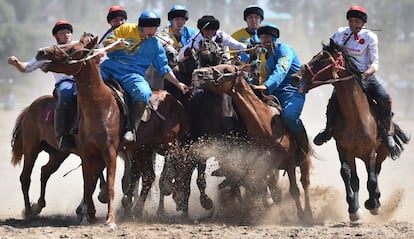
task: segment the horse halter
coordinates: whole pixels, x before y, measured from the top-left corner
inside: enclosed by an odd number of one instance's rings
[[[341,52],[338,53],[338,57],[335,59],[331,53],[325,50],[323,50],[317,55],[321,55],[326,54],[331,61],[331,63],[321,69],[317,72],[315,73],[311,68],[308,63],[304,65],[306,70],[312,75],[312,77],[310,81],[315,83],[324,84],[332,83],[340,81],[347,80],[351,79],[353,77],[349,77],[339,78],[339,77],[338,73],[342,71],[346,70],[345,65],[345,61]],[[327,70],[331,70],[331,72],[333,79],[321,82],[322,81],[315,81],[316,78],[320,75],[326,71]]]

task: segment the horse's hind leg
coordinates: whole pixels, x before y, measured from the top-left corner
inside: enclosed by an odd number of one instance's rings
[[[54,149],[48,151],[49,155],[49,159],[48,163],[41,168],[41,192],[37,204],[34,204],[31,211],[33,215],[38,215],[45,206],[46,206],[45,197],[46,186],[49,179],[52,174],[55,173],[60,166],[63,162],[68,156],[70,154]]]
[[[279,170],[277,169],[273,170],[272,170],[267,181],[267,186],[270,192],[271,197],[273,202],[273,204],[277,204],[281,202],[282,198],[282,193],[281,189],[278,185],[279,175]],[[268,203],[264,204],[267,205],[267,204]]]
[[[20,175],[20,177],[21,187],[24,199],[25,208],[23,214],[24,218],[30,218],[34,216],[31,211],[31,204],[29,195],[29,191],[31,180],[31,175],[34,165],[36,159],[38,155],[38,153],[29,153],[27,152],[23,154],[25,155],[23,169]]]

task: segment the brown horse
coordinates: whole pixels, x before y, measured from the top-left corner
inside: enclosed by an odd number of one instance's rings
[[[230,65],[220,65],[213,67],[208,67],[196,69],[193,74],[193,83],[214,92],[227,94],[231,96],[238,112],[247,129],[247,134],[251,143],[261,150],[271,153],[267,159],[272,162],[267,169],[263,178],[274,173],[273,170],[283,169],[287,171],[290,182],[290,193],[296,204],[298,217],[303,219],[303,216],[312,217],[309,198],[309,186],[310,182],[309,178],[311,162],[309,154],[300,166],[301,174],[301,181],[305,195],[305,207],[303,208],[300,201],[300,192],[296,182],[296,178],[295,167],[296,169],[295,156],[296,144],[280,117],[280,111],[276,108],[268,105],[258,98],[247,82],[242,72],[238,70],[236,66]]]
[[[310,62],[302,66],[301,70],[292,76],[295,84],[301,92],[306,92],[315,87],[326,84],[332,84],[336,90],[336,96],[338,101],[340,113],[335,119],[333,134],[337,148],[341,165],[341,175],[345,185],[349,216],[351,221],[356,221],[360,219],[359,200],[358,196],[359,188],[359,180],[356,169],[355,158],[359,158],[364,161],[368,176],[367,183],[367,187],[369,194],[369,198],[365,202],[365,206],[372,214],[376,215],[380,206],[380,191],[378,185],[378,177],[380,173],[382,163],[389,155],[394,159],[399,157],[403,149],[403,143],[408,143],[409,139],[397,124],[393,123],[394,138],[397,146],[393,152],[389,152],[387,148],[381,140],[378,133],[377,117],[375,112],[370,106],[370,101],[364,93],[357,80],[356,68],[352,61],[343,53],[338,45],[334,43],[331,38],[330,45],[323,45],[323,50],[318,54],[314,56]]]
[[[39,50],[37,56],[37,60],[50,60],[50,62],[45,70],[72,75],[75,77],[78,93],[77,98],[80,115],[79,118],[79,131],[75,138],[76,148],[72,151],[81,157],[84,182],[84,198],[88,216],[88,220],[92,222],[96,221],[96,212],[92,198],[93,193],[99,176],[105,167],[107,170],[107,176],[108,210],[106,224],[111,228],[116,226],[115,221],[114,198],[114,185],[116,169],[116,163],[120,139],[121,123],[121,114],[116,100],[112,91],[102,80],[100,74],[99,61],[99,57],[95,57],[93,49],[97,46],[97,37],[91,40],[89,35],[85,34],[80,41],[76,43],[48,47]]]

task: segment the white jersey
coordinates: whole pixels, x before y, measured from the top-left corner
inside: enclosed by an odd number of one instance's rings
[[[229,51],[229,47],[239,50],[246,49],[247,47],[246,45],[242,43],[231,37],[231,36],[220,30],[217,30],[216,35],[211,39],[215,42],[217,38],[222,38],[222,43],[223,51]],[[203,39],[204,38],[201,33],[200,34],[196,34],[191,37],[191,38],[184,47],[180,50],[179,55],[179,61],[181,61],[185,60],[184,53],[186,49],[192,46],[198,52],[200,43]],[[230,54],[228,52],[228,59]]]
[[[378,38],[376,34],[371,31],[366,29],[362,29],[358,32],[350,36],[352,33],[350,27],[341,27],[332,37],[335,43],[341,46],[346,53],[351,56],[355,58],[356,65],[361,72],[365,72],[369,67],[369,66],[373,66],[376,71],[377,71],[379,67],[378,46]],[[343,44],[347,41],[345,45]],[[349,40],[347,40],[349,36]]]
[[[33,71],[38,69],[44,64],[50,61],[48,60],[40,60],[40,61],[33,57],[29,62],[28,60],[25,70],[26,73],[33,72]],[[73,79],[73,76],[67,75],[62,73],[58,73],[52,72],[53,75],[55,79],[55,84],[59,83],[63,80],[68,79]]]

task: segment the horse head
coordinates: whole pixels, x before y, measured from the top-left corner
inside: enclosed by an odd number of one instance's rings
[[[222,61],[223,51],[222,53],[221,48],[218,43],[211,39],[206,37],[200,43],[198,54],[199,64],[202,67],[210,66],[214,66],[220,64]]]
[[[329,45],[323,44],[323,50],[316,55],[307,63],[303,65],[300,70],[291,76],[292,81],[292,85],[298,87],[298,92],[307,92],[311,89],[317,87],[321,85],[334,83],[342,80],[346,80],[350,78],[344,78],[343,75],[346,69],[345,66],[345,62],[343,54],[339,45],[337,45],[331,38]]]
[[[79,64],[74,63],[82,63],[90,59],[95,56],[93,50],[97,45],[98,37],[93,37],[93,34],[84,33],[81,37],[80,41],[61,45],[54,45],[47,47],[39,49],[36,56],[36,60],[42,60],[49,61],[42,66],[42,70],[46,72],[50,71],[54,72],[67,74],[72,75],[79,71]]]
[[[216,66],[208,67],[204,67],[194,70],[192,77],[192,84],[196,87],[198,87],[206,89],[219,94],[228,94],[234,91],[234,81],[239,74],[239,72],[236,66],[227,64],[222,64]]]

